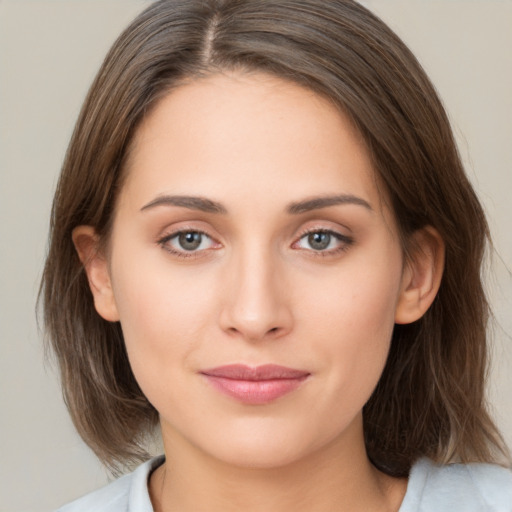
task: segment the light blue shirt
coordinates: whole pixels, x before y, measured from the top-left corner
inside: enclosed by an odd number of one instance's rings
[[[512,512],[512,472],[499,466],[487,464],[455,464],[439,466],[427,459],[422,459],[413,466],[410,474],[406,495],[398,512]],[[56,512],[153,512],[147,485],[149,474],[163,462],[163,457],[158,457],[148,461],[140,466],[132,473],[124,476],[103,488],[87,495],[61,508]]]

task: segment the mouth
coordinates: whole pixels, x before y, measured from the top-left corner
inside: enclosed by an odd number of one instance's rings
[[[269,403],[295,390],[310,376],[309,372],[271,364],[254,367],[238,364],[233,364],[204,370],[200,372],[216,390],[245,404],[258,405]]]

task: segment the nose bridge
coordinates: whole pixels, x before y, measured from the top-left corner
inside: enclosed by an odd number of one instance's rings
[[[225,330],[238,333],[248,339],[255,340],[270,336],[275,337],[288,332],[291,327],[292,318],[284,283],[284,277],[281,266],[281,262],[278,254],[265,244],[258,244],[253,242],[234,252],[228,270],[225,307],[222,313],[222,325]]]

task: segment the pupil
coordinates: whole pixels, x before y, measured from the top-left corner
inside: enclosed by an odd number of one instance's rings
[[[179,235],[179,243],[182,248],[188,251],[195,250],[200,246],[202,238],[202,234],[195,232],[184,233]]]
[[[326,249],[329,245],[331,240],[331,235],[327,233],[313,233],[308,236],[308,241],[311,247],[316,250],[322,250]]]

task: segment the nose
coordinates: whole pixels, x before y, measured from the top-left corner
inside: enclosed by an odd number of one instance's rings
[[[289,291],[286,286],[282,269],[276,259],[259,251],[249,251],[245,255],[230,262],[228,274],[223,292],[222,308],[220,316],[220,323],[222,329],[232,335],[236,335],[249,341],[258,341],[266,339],[274,339],[282,337],[291,331],[293,323]]]

